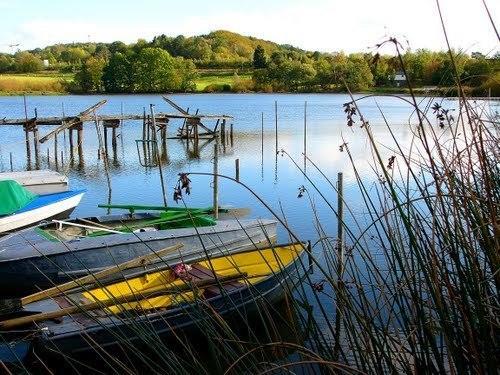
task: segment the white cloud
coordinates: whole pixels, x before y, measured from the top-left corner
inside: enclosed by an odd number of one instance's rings
[[[60,42],[85,41],[89,40],[108,42],[116,40],[132,42],[140,38],[150,39],[155,35],[163,33],[170,35],[192,35],[206,33],[218,29],[225,29],[282,43],[288,43],[309,50],[334,51],[365,51],[387,36],[395,35],[408,40],[413,48],[444,49],[445,44],[434,0],[386,0],[374,1],[352,0],[311,0],[303,2],[293,1],[281,7],[256,1],[255,8],[217,8],[217,2],[207,11],[197,13],[195,7],[184,12],[179,9],[171,13],[166,5],[147,16],[138,9],[136,15],[130,5],[117,9],[113,17],[94,17],[92,21],[80,18],[76,6],[74,10],[74,19],[53,17],[45,18],[34,16],[30,19],[14,23],[14,27],[3,31],[0,24],[0,49],[6,50],[6,45],[16,41],[22,43],[22,48],[32,48]],[[441,0],[452,47],[488,51],[499,46],[481,1],[455,0]],[[492,15],[500,14],[500,2],[489,1]],[[0,1],[0,7],[12,7],[13,2]]]

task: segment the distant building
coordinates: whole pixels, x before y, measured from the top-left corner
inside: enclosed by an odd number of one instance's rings
[[[404,72],[400,71],[399,71],[395,73],[394,79],[394,83],[396,87],[399,87],[404,86],[407,84],[407,80],[405,75]]]
[[[43,61],[43,65],[46,69],[47,68],[51,65],[50,64],[48,59],[44,59]]]

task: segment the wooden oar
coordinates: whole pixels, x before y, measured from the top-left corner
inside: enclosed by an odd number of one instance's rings
[[[85,225],[67,221],[59,220],[52,220],[52,222],[56,223],[62,226],[63,225],[72,226],[87,229],[102,231],[115,234],[126,234],[123,232],[117,231],[115,230],[102,228],[94,226]]]
[[[108,307],[127,303],[136,302],[161,295],[172,294],[215,285],[236,280],[247,277],[247,273],[238,273],[232,275],[220,276],[216,279],[212,279],[183,284],[175,287],[165,286],[151,290],[146,293],[128,295],[102,301],[98,301],[72,306],[58,310],[26,316],[0,321],[0,329],[9,329],[36,322],[59,318],[64,316],[81,312],[87,312]]]
[[[127,269],[142,266],[167,255],[183,247],[182,243],[177,244],[144,256],[138,257],[131,260],[82,277],[63,284],[57,285],[51,288],[29,295],[17,300],[12,299],[1,301],[4,305],[8,304],[8,308],[3,308],[3,313],[12,312],[19,309],[28,304],[39,300],[56,296],[66,291],[101,280],[105,278]]]

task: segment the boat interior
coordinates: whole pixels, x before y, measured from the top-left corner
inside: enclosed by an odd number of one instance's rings
[[[104,216],[52,221],[41,225],[35,230],[50,241],[67,241],[82,238],[104,236],[112,234],[119,234],[145,232],[179,228],[212,226],[217,223],[211,216],[204,213],[196,212],[171,212],[167,211],[156,213],[140,213],[117,215],[108,215]]]

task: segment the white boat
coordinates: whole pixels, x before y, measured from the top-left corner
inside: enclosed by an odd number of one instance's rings
[[[32,193],[13,180],[4,180],[0,182],[0,235],[38,223],[41,221],[52,218],[66,218],[80,202],[84,194],[84,190],[72,190],[50,194],[36,195]]]
[[[5,172],[0,173],[0,181],[9,180],[14,180],[31,192],[35,194],[47,194],[60,192],[68,190],[68,177],[58,172],[50,170],[36,170],[34,171],[27,171]]]

